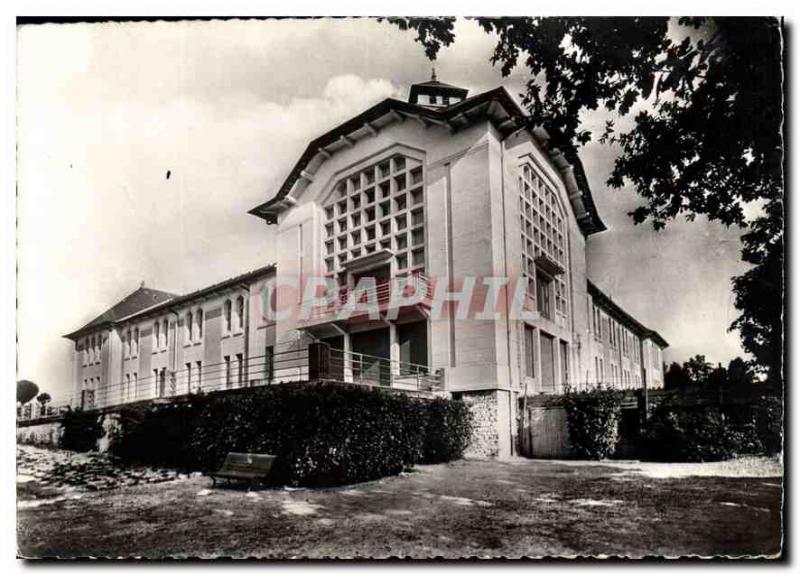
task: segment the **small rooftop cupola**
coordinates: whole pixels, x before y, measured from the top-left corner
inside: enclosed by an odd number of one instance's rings
[[[409,100],[410,103],[432,108],[442,108],[456,104],[464,100],[467,96],[468,90],[437,81],[435,67],[432,70],[431,80],[426,82],[413,84],[410,89]]]

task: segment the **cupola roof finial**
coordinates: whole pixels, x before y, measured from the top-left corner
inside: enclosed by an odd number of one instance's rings
[[[436,71],[435,69],[435,65],[432,66],[431,81],[437,81]]]

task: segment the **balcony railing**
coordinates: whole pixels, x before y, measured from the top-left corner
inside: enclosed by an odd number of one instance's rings
[[[344,287],[326,297],[315,300],[310,307],[306,321],[313,322],[336,319],[348,306],[371,304],[376,305],[379,312],[384,312],[396,304],[401,306],[408,305],[421,305],[429,307],[433,296],[433,286],[431,280],[422,273],[415,273],[411,275],[377,282],[372,286],[365,289],[359,288]],[[352,311],[345,319],[349,319],[370,313],[362,309]]]
[[[408,391],[439,391],[444,389],[444,379],[442,370],[435,370],[429,366],[396,360],[355,352],[348,352],[330,347],[328,351],[327,373],[321,374],[321,378],[350,383],[383,387]]]

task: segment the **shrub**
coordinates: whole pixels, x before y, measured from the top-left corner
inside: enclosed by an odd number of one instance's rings
[[[714,407],[699,407],[689,408],[680,406],[670,401],[666,401],[652,410],[645,435],[646,457],[654,460],[676,462],[717,461],[728,459],[737,455],[760,453],[763,449],[753,424],[747,424],[735,427],[728,425],[719,409]]]
[[[461,400],[452,400],[436,399],[428,405],[428,418],[423,449],[422,460],[426,463],[439,463],[461,458],[469,443],[472,427],[472,415],[468,406]]]
[[[103,429],[101,420],[101,416],[93,412],[86,412],[79,410],[66,412],[61,424],[63,431],[60,442],[60,447],[70,450],[82,452],[90,451],[96,449],[98,441],[103,434]]]
[[[759,439],[763,447],[764,453],[771,455],[778,453],[782,450],[783,430],[783,403],[780,397],[773,395],[768,395],[760,398],[760,399],[754,410],[754,419],[756,431]]]
[[[333,384],[288,383],[279,385],[195,397],[183,403],[150,406],[122,412],[117,434],[111,444],[113,453],[126,460],[192,469],[210,470],[219,466],[229,451],[271,453],[277,456],[270,478],[276,482],[314,486],[341,484],[368,480],[397,473],[419,461],[444,461],[461,456],[469,436],[468,409],[460,401],[419,399],[375,389]]]
[[[600,387],[587,391],[576,392],[568,389],[564,396],[564,407],[566,412],[568,429],[571,444],[579,457],[591,459],[601,459],[606,458],[613,454],[619,437],[619,425],[621,417],[621,404],[623,395],[621,391]]]

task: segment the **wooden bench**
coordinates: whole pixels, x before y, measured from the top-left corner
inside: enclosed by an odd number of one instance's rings
[[[248,481],[252,484],[258,481],[263,481],[269,474],[276,456],[267,454],[243,453],[238,453],[230,452],[227,455],[223,464],[218,471],[208,474],[212,479],[213,485],[216,486],[216,480],[224,478],[228,484],[232,480]]]

